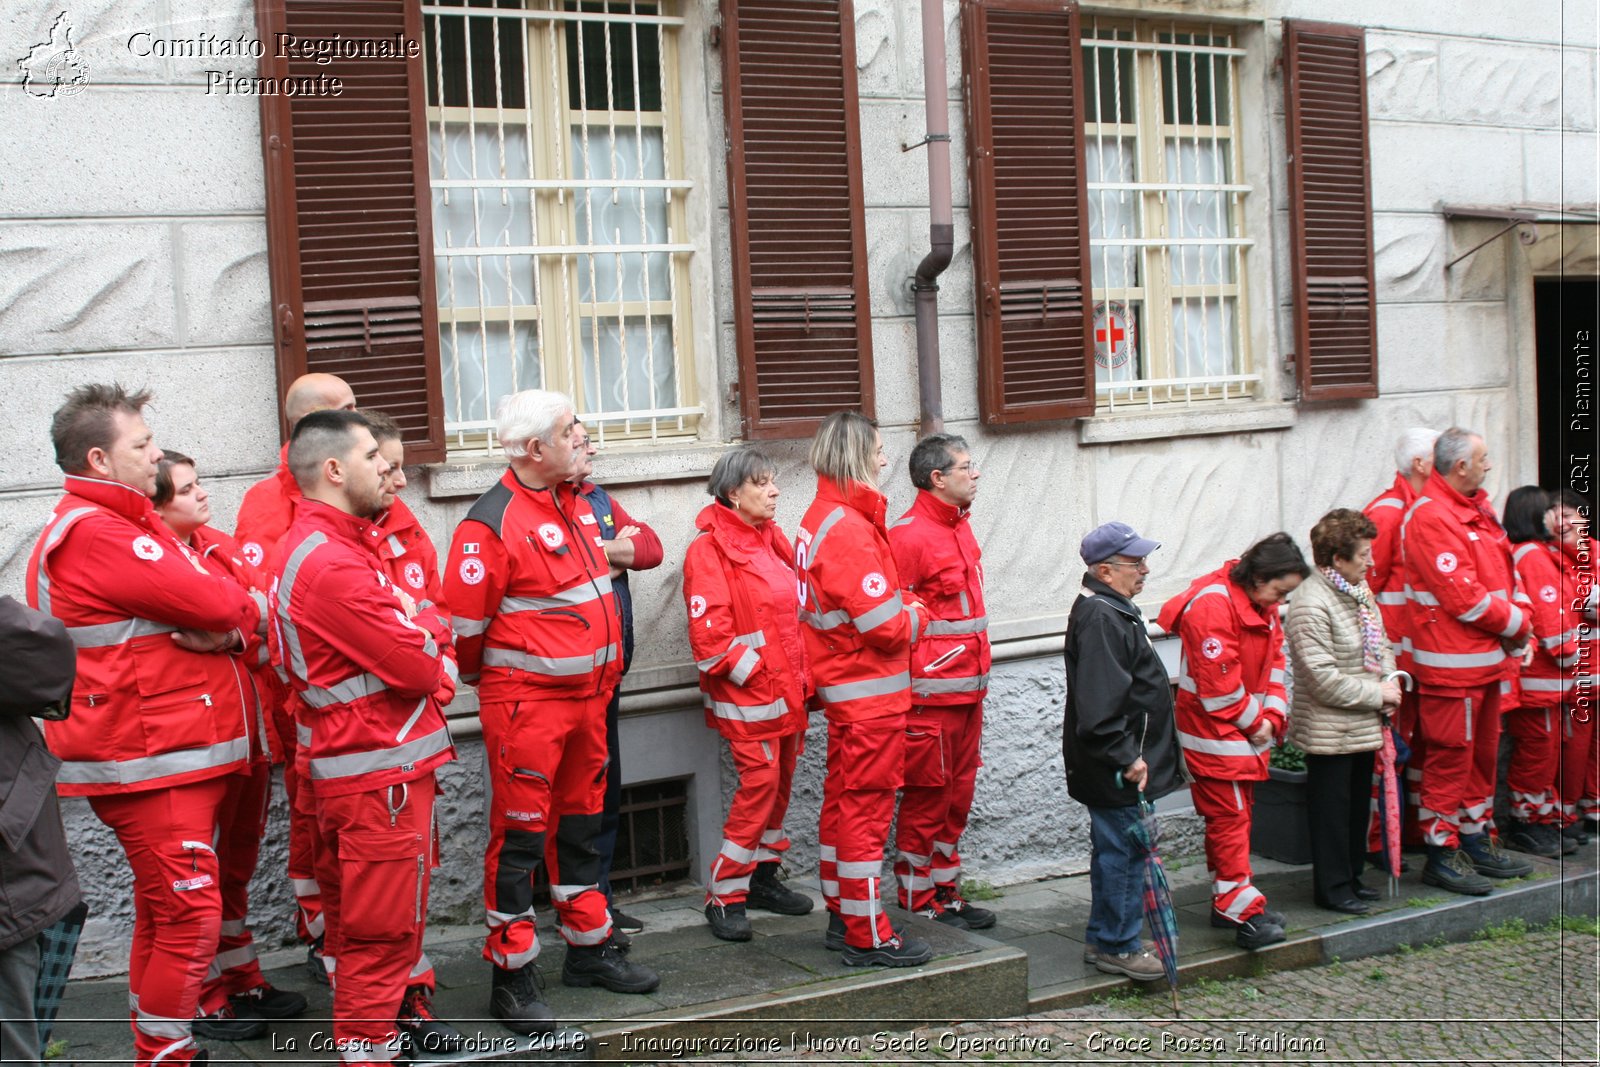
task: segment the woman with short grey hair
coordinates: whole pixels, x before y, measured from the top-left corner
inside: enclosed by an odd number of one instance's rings
[[[689,546],[682,571],[690,641],[698,669],[707,725],[727,739],[739,781],[723,830],[723,842],[707,881],[705,915],[715,937],[744,942],[753,937],[747,907],[800,916],[813,910],[812,898],[782,886],[777,877],[789,841],[783,827],[794,772],[807,724],[807,703],[813,694],[799,619],[799,604],[791,545],[774,519],[779,493],[774,462],[758,448],[744,445],[725,454],[715,463],[707,488],[714,501],[701,511],[696,524],[701,532]]]

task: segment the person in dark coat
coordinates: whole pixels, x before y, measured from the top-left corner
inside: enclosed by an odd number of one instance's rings
[[[81,892],[66,840],[55,790],[55,776],[61,761],[50,754],[33,716],[64,719],[75,672],[75,653],[64,625],[58,620],[28,608],[9,597],[0,597],[0,1063],[37,1064],[41,1054],[41,1020],[36,998],[42,961],[52,928],[81,905]]]
[[[1070,611],[1065,646],[1067,692],[1062,746],[1069,794],[1089,809],[1091,830],[1091,908],[1085,936],[1085,960],[1101,971],[1147,982],[1165,975],[1160,959],[1139,939],[1143,923],[1143,852],[1128,833],[1140,817],[1139,796],[1152,801],[1173,791],[1182,781],[1169,676],[1148,635],[1145,620],[1132,598],[1142,591],[1149,568],[1144,558],[1161,544],[1141,537],[1126,523],[1110,522],[1086,535],[1079,552],[1087,568],[1082,580],[1083,590]]]

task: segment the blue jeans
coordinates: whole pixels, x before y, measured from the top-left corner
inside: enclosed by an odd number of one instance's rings
[[[1086,943],[1104,952],[1117,953],[1137,952],[1140,947],[1140,934],[1143,924],[1143,849],[1130,838],[1128,830],[1141,817],[1138,805],[1124,807],[1088,807],[1091,820],[1091,908],[1085,934]]]

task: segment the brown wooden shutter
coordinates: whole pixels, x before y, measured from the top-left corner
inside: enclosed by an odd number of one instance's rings
[[[1286,19],[1284,26],[1287,137],[1289,142],[1291,233],[1297,354],[1302,398],[1310,400],[1377,397],[1378,393],[1376,319],[1363,28]]]
[[[384,410],[403,427],[408,463],[441,461],[445,454],[422,72],[420,5],[413,0],[343,0],[336,4],[307,0],[261,0],[257,16],[268,54],[261,60],[261,75],[276,78],[338,78],[344,83],[341,95],[262,96],[262,116],[268,204],[268,232],[280,392],[302,372],[328,372],[350,383],[360,406]],[[418,42],[417,58],[334,59],[327,63],[276,57],[279,32],[303,39],[351,38]]]
[[[845,408],[873,415],[874,400],[852,0],[723,0],[723,83],[729,141],[729,195],[740,390],[745,436],[753,438],[797,437],[811,434],[823,417]]]
[[[985,423],[1000,424],[1091,415],[1096,407],[1087,199],[1081,148],[1083,141],[1081,48],[1077,6],[1060,0],[963,0],[963,57],[979,352],[980,413]]]

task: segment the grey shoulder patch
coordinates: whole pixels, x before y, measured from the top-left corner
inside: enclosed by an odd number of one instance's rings
[[[498,482],[475,501],[465,519],[478,522],[492,530],[497,537],[501,536],[504,516],[513,497],[511,490],[504,483]]]

